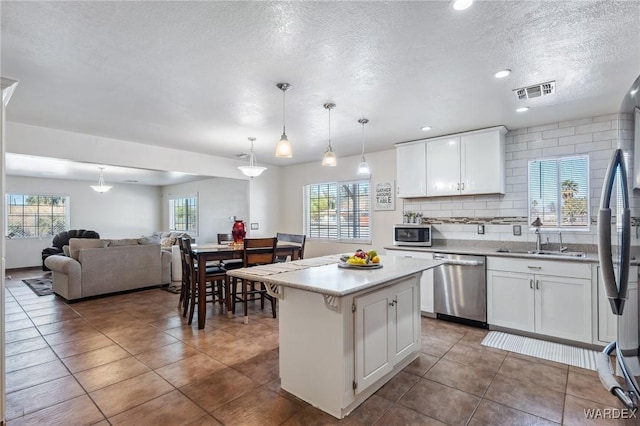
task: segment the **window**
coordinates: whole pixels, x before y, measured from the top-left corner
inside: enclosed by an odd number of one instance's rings
[[[53,236],[69,228],[69,196],[31,194],[6,194],[6,235],[10,238],[14,239],[23,238],[36,238],[46,236]]]
[[[197,195],[194,195],[186,197],[177,197],[169,199],[170,209],[170,222],[169,226],[171,231],[178,231],[189,232],[190,234],[197,235]]]
[[[304,221],[305,233],[309,238],[345,241],[358,241],[369,242],[371,238],[371,205],[370,182],[366,180],[335,183],[312,184],[304,187]]]
[[[575,156],[560,158],[529,161],[529,224],[539,217],[544,228],[581,229],[588,230],[590,225],[589,216],[589,189],[588,156]]]

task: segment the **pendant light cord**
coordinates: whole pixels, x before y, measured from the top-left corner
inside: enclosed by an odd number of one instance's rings
[[[285,121],[285,108],[286,94],[286,90],[283,90],[283,134],[286,134]]]
[[[365,124],[366,123],[362,122],[362,156],[364,156],[365,145],[364,130]]]
[[[331,108],[328,108],[329,116],[329,149],[332,150],[331,143]]]

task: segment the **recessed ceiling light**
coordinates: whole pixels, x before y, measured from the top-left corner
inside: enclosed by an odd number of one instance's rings
[[[516,109],[516,112],[520,112],[519,113],[528,111],[531,108],[527,107],[521,107]]]
[[[499,71],[494,74],[494,77],[499,79],[507,77],[509,74],[510,76],[511,70],[509,69],[505,69]]]
[[[432,127],[430,126],[424,126],[420,129],[423,131],[428,131],[432,129]]]
[[[452,4],[453,9],[459,11],[465,10],[469,8],[473,3],[473,0],[454,0]]]

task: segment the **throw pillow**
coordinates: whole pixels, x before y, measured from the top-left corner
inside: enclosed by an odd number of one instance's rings
[[[70,250],[69,245],[64,245],[62,248],[65,255],[65,256],[70,257]]]
[[[142,245],[159,244],[160,244],[160,240],[161,240],[159,236],[151,235],[153,236],[143,236],[139,238],[138,239],[138,244]]]
[[[177,241],[175,237],[168,237],[160,239],[160,243],[162,248],[170,248],[174,245],[175,245]]]
[[[86,248],[107,248],[107,241],[100,239],[91,239],[73,238],[69,239],[69,247],[70,257],[74,259],[78,260],[80,250]]]

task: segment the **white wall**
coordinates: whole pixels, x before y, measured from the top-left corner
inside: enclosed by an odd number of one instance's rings
[[[93,182],[6,176],[6,193],[31,193],[68,195],[70,199],[70,229],[87,229],[97,231],[102,238],[128,238],[151,234],[154,231],[161,229],[160,196],[160,187],[138,185],[116,184],[109,192],[101,194],[94,191],[89,187]],[[18,239],[6,240],[7,269],[41,265],[41,250],[51,246],[52,236],[32,239]]]
[[[212,178],[198,181],[162,187],[162,230],[169,230],[169,198],[184,197],[198,193],[198,222],[199,232],[195,237],[197,242],[217,242],[217,233],[230,233],[233,222],[228,217],[235,216],[248,224],[249,212],[249,183],[244,180],[221,178]]]
[[[360,155],[348,157],[338,157],[338,165],[334,167],[322,167],[319,158],[317,162],[291,166],[283,168],[281,175],[281,198],[283,208],[281,212],[280,227],[279,231],[291,233],[303,233],[302,192],[303,186],[311,183],[334,182],[344,180],[358,179],[356,172],[360,159]],[[366,250],[374,249],[384,253],[382,247],[392,245],[392,224],[402,222],[402,202],[398,198],[395,211],[373,211],[371,220],[372,232],[372,245],[357,243],[340,243],[315,240],[308,240],[305,249],[305,257],[313,257],[328,254],[354,251],[359,248]],[[365,155],[372,172],[371,178],[372,188],[376,183],[389,181],[395,184],[396,169],[395,164],[395,149]]]
[[[282,203],[282,194],[285,190],[282,186],[282,169],[278,167],[270,167],[259,176],[249,181],[251,202],[250,211],[250,219],[247,223],[247,235],[251,237],[266,237],[275,236],[277,232],[286,232],[286,226],[283,219],[284,214],[291,207]],[[251,230],[251,223],[257,224],[258,230]]]

